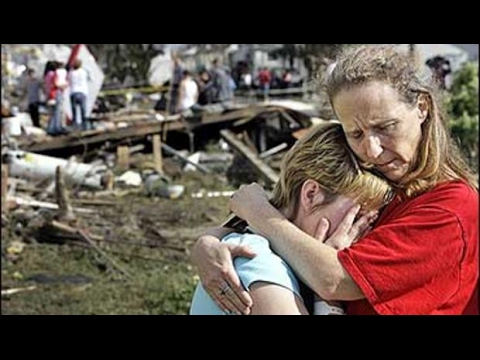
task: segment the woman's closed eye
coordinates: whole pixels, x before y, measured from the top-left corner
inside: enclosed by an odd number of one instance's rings
[[[378,128],[382,131],[390,131],[395,129],[396,125],[396,123],[395,122],[391,122],[393,123],[389,123],[381,126]]]
[[[360,139],[362,135],[362,131],[358,130],[354,130],[356,131],[348,132],[347,135],[348,137],[354,139]]]

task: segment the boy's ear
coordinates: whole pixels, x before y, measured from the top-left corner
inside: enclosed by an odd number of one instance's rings
[[[324,201],[324,194],[322,189],[317,181],[311,179],[307,179],[303,184],[301,189],[300,198],[300,206],[304,208],[307,212],[310,211]]]

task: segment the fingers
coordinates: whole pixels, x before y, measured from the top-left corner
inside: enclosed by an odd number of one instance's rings
[[[356,219],[359,214],[360,209],[360,205],[354,205],[347,213],[334,232],[325,242],[325,244],[329,245],[339,250],[349,246],[357,241],[372,229],[372,225],[378,217],[378,211],[369,211]]]
[[[218,281],[212,281],[207,284],[204,284],[204,288],[209,295],[220,308],[223,312],[239,314],[243,313],[245,306],[237,307],[236,303],[226,296],[227,292],[230,291],[231,286],[225,279]]]
[[[230,250],[231,256],[233,258],[240,256],[250,258],[256,257],[256,253],[254,252],[247,246],[240,245],[226,244]]]
[[[198,241],[194,248],[191,261],[197,268],[203,287],[208,294],[223,311],[228,313],[245,314],[249,314],[251,310],[252,300],[249,294],[243,287],[235,270],[233,262],[233,258],[239,256],[251,258],[257,255],[247,246],[222,243],[218,241],[218,239],[207,236]]]
[[[227,302],[222,291],[217,289],[218,290],[216,290],[212,292],[208,292],[210,296],[220,308],[222,311],[228,314],[233,312],[231,304]]]
[[[225,277],[227,284],[228,282],[229,288],[226,294],[227,299],[226,301],[231,303],[234,307],[244,314],[250,313],[251,307],[253,303],[250,295],[244,288],[240,281],[236,272],[232,268],[227,273]],[[251,250],[248,246],[236,245],[229,245],[230,250],[233,258],[240,256],[251,258],[255,257],[256,253]]]
[[[378,217],[378,211],[370,211],[358,217],[361,207],[360,205],[355,205],[348,211],[343,220],[342,220],[334,233],[336,235],[347,235],[351,237],[357,237],[359,234],[364,233],[367,228],[373,224]]]
[[[244,313],[244,309],[240,308],[231,300],[229,295],[232,291],[230,285],[226,282],[220,287],[219,287],[214,291],[210,295],[221,309],[224,312],[228,314],[236,314],[240,315]]]
[[[328,220],[324,218],[321,218],[316,227],[314,234],[315,239],[320,240],[318,241],[324,242],[327,236],[329,228],[330,228],[330,224]]]
[[[247,291],[245,291],[241,285],[232,285],[228,282],[224,282],[222,286],[217,288],[214,292],[209,294],[215,301],[223,311],[229,314],[246,315],[250,314],[251,310],[252,301],[250,296]]]
[[[340,223],[335,232],[335,235],[343,235],[348,234],[348,233],[351,229],[357,215],[361,208],[361,206],[359,205],[353,205],[346,214],[342,221]]]
[[[364,231],[363,231],[354,239],[352,243],[355,243],[362,238],[369,232],[371,231],[373,227],[371,226],[367,226]]]
[[[209,274],[209,280],[204,283],[204,287],[207,292],[222,310],[227,313],[244,314],[249,314],[253,303],[251,296],[243,287],[233,265],[232,258],[238,256],[253,257],[257,255],[246,246],[226,244],[224,244],[226,252],[232,255],[229,259],[225,259],[226,262],[223,266],[219,267],[217,272]]]
[[[338,250],[344,249],[352,244],[355,237],[351,232],[352,227],[354,222],[357,215],[360,210],[360,205],[355,205],[350,208],[345,215],[333,233],[324,243]]]
[[[228,282],[228,286],[225,290],[223,300],[228,306],[233,311],[237,314],[242,314],[247,315],[250,313],[253,302],[251,297],[249,293],[245,290],[239,281],[236,283]]]
[[[355,241],[362,237],[372,229],[372,225],[376,220],[378,217],[378,212],[374,211],[370,211],[359,218],[353,225],[350,231],[351,236],[353,236]]]

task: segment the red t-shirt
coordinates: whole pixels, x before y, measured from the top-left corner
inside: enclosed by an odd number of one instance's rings
[[[391,202],[383,212],[374,230],[352,246],[339,252],[339,260],[367,298],[358,301],[346,302],[348,315],[377,314],[478,314],[479,239],[478,234],[478,192],[473,190],[464,183],[459,181],[440,184],[427,193],[406,201],[401,202],[398,198]]]

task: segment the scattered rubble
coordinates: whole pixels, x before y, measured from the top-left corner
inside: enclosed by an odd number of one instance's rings
[[[225,220],[223,215],[209,211],[193,214],[198,210],[195,203],[206,199],[211,202],[229,198],[240,183],[256,181],[271,189],[278,179],[278,172],[282,156],[307,129],[321,121],[313,106],[292,101],[226,106],[192,116],[169,116],[149,110],[122,111],[103,115],[97,119],[95,130],[78,132],[52,137],[41,131],[25,131],[27,125],[20,125],[20,131],[10,132],[10,126],[2,126],[2,230],[7,227],[16,234],[12,241],[7,240],[2,256],[14,263],[21,259],[29,244],[61,244],[90,249],[103,265],[125,281],[133,281],[135,275],[119,258],[125,259],[126,255],[112,249],[113,245],[145,246],[169,252],[171,257],[186,259],[190,247],[200,230],[182,222],[179,229],[159,228],[151,216],[158,211],[152,206],[130,218],[129,202],[141,203],[143,199],[160,199],[170,204],[158,214],[173,226],[179,221],[175,214],[175,204],[181,202],[191,204],[179,212],[201,217],[198,222],[212,225],[219,224]],[[178,181],[183,175],[199,173],[211,180],[212,185],[207,190],[199,184],[187,185]],[[13,283],[10,288],[2,289],[2,299],[17,293],[37,289]],[[112,218],[104,219],[106,212]],[[138,252],[133,250],[128,257]]]

